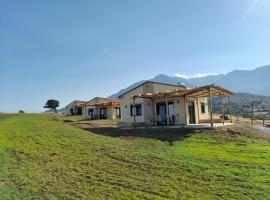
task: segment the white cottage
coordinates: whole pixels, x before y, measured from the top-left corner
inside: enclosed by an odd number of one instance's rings
[[[105,98],[100,97],[96,97],[84,104],[84,110],[83,115],[85,119],[120,119],[121,117],[120,105],[120,101],[118,100],[113,100]]]
[[[183,86],[147,81],[119,96],[121,102],[121,121],[124,123],[135,126],[140,124],[145,125],[164,125],[169,126],[195,124],[199,123],[202,121],[209,120],[213,125],[212,106],[212,96],[219,96],[221,97],[226,96],[230,97],[231,92],[220,87],[212,85],[192,89],[188,89]]]

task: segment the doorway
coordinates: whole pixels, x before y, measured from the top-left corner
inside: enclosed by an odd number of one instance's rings
[[[88,115],[90,119],[94,119],[94,110],[95,109],[91,108],[89,109],[88,110]]]
[[[115,107],[115,113],[116,119],[121,119],[121,110],[118,106],[116,109]]]
[[[100,119],[107,119],[107,108],[100,108]]]
[[[156,104],[157,118],[158,124],[165,125],[167,125],[167,121],[166,116],[167,113],[166,108],[166,103],[164,102],[160,102],[162,103],[158,103]],[[168,102],[168,107],[169,117],[170,125],[174,125],[175,123],[175,115],[174,106],[173,102]]]
[[[70,114],[73,115],[74,115],[74,111],[72,107],[70,110]]]
[[[189,101],[188,103],[188,107],[189,119],[189,124],[195,124],[196,123],[195,112],[195,105],[193,101]]]

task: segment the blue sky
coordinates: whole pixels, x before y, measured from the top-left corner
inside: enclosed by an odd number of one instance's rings
[[[170,0],[121,0],[108,1],[98,0],[94,1],[86,0],[48,0],[44,1],[28,0],[0,0],[0,112],[16,112],[20,109],[30,112],[44,111],[42,107],[47,99],[54,98],[60,100],[61,108],[74,99],[88,100],[96,96],[107,96],[137,81],[150,78],[162,73],[169,75],[182,74],[189,76],[196,74],[212,74],[225,73],[235,69],[252,69],[263,65],[270,64],[269,54],[270,50],[270,0],[264,0]]]

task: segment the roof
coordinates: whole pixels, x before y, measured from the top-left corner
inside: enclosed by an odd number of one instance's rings
[[[172,86],[185,88],[186,90],[186,87],[182,85],[170,84],[160,82],[150,81],[146,81],[133,88],[125,92],[119,96],[119,98],[136,89],[140,87],[145,84],[149,83],[158,84]]]
[[[160,92],[152,93],[140,94],[132,96],[131,98],[163,98],[165,97],[170,98],[183,96],[193,98],[197,98],[209,96],[210,92],[212,96],[221,96],[219,95],[225,96],[229,96],[234,94],[230,91],[221,87],[217,86],[213,84],[214,85],[208,85],[196,88],[184,90],[181,90],[177,89],[173,91],[169,92]]]
[[[77,100],[75,100],[73,101],[66,106],[67,107],[72,105],[79,106],[80,106],[86,103],[88,101]]]

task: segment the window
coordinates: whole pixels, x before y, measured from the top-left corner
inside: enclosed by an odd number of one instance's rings
[[[201,102],[201,113],[205,114],[205,103],[203,102]]]
[[[142,105],[140,104],[136,104],[135,106],[135,110],[133,105],[130,105],[130,116],[134,116],[135,113],[135,116],[141,116],[142,114]]]

